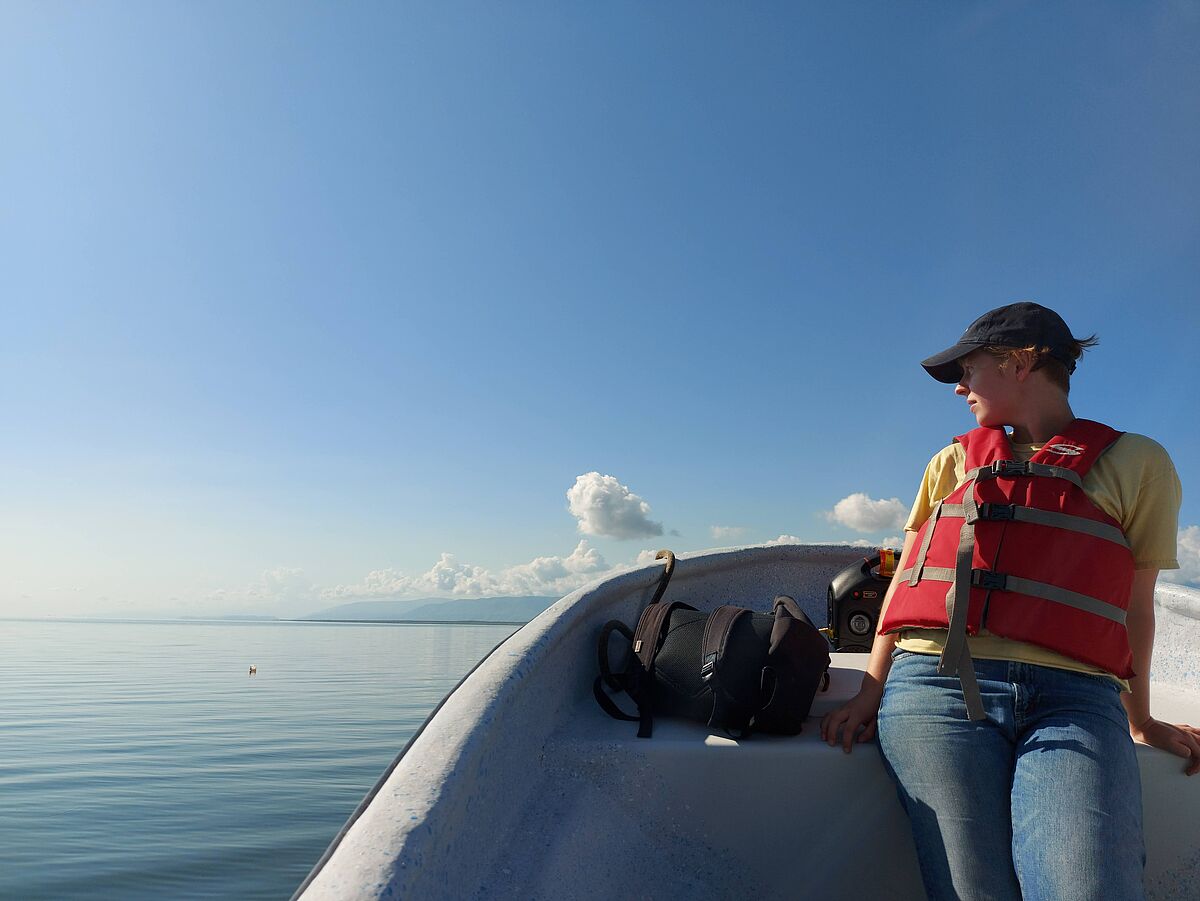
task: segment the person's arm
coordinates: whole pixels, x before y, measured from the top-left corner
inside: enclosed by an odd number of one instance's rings
[[[1144,569],[1135,571],[1126,623],[1133,659],[1134,676],[1129,679],[1130,691],[1120,695],[1129,719],[1131,736],[1137,741],[1191,759],[1184,771],[1190,776],[1200,772],[1200,729],[1184,724],[1175,725],[1154,719],[1151,714],[1149,681],[1155,626],[1153,595],[1158,569]]]
[[[845,752],[849,753],[855,740],[860,743],[868,741],[875,736],[877,715],[891,663],[891,654],[896,644],[897,634],[875,634],[868,662],[858,694],[839,708],[826,714],[821,720],[821,736],[831,747],[841,740]],[[916,542],[917,532],[906,532],[903,550],[881,607],[879,621],[882,621],[899,581],[900,573],[905,569]],[[863,729],[856,736],[856,732],[861,725]]]

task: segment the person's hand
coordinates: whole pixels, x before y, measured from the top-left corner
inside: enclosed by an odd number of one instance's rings
[[[1172,724],[1157,720],[1151,717],[1139,726],[1130,728],[1130,732],[1135,741],[1165,750],[1178,756],[1191,759],[1185,770],[1188,777],[1200,771],[1200,729],[1187,724]]]
[[[854,742],[862,743],[870,740],[875,736],[877,716],[882,696],[882,686],[865,684],[858,694],[844,705],[826,714],[821,721],[821,738],[832,747],[841,741],[844,752],[849,753]]]

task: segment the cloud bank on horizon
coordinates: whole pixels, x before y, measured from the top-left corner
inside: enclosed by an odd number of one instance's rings
[[[445,551],[429,570],[412,576],[391,567],[370,571],[357,583],[321,587],[309,581],[300,569],[280,567],[264,572],[259,579],[239,591],[217,591],[210,600],[237,604],[274,606],[442,596],[464,598],[515,595],[563,596],[590,582],[652,563],[656,549],[641,548],[628,562],[610,563],[585,537],[566,555],[540,555],[526,562],[494,570],[472,563],[461,562],[455,554]],[[650,519],[651,505],[614,476],[593,471],[579,475],[567,493],[568,511],[577,519],[577,531],[592,536],[625,540],[663,535],[663,524]],[[864,492],[853,492],[820,514],[828,521],[865,534],[895,531],[882,539],[833,540],[782,534],[762,544],[847,544],[860,547],[902,547],[907,508],[898,498],[874,499]],[[1178,550],[1181,569],[1162,573],[1164,581],[1200,586],[1200,526],[1193,525],[1179,530]],[[709,533],[716,542],[732,542],[742,538],[750,531],[747,527],[712,525]]]
[[[359,583],[324,587],[311,583],[300,569],[281,567],[264,572],[258,580],[240,590],[214,592],[211,601],[276,608],[285,604],[322,604],[428,596],[473,597],[516,595],[563,596],[591,581],[615,575],[653,562],[656,549],[642,549],[628,562],[611,564],[583,538],[567,556],[547,555],[496,571],[460,561],[452,554],[444,552],[430,570],[412,577],[392,568],[369,571]],[[1179,530],[1178,549],[1180,569],[1162,572],[1163,581],[1200,587],[1200,526],[1193,525]],[[902,535],[892,535],[876,541],[861,538],[843,542],[802,538],[794,535],[782,534],[761,544],[845,544],[865,548],[902,546]]]
[[[455,554],[445,551],[429,570],[413,576],[391,567],[370,571],[359,582],[326,587],[309,584],[300,570],[281,568],[265,572],[260,579],[240,592],[220,592],[214,599],[231,602],[239,598],[245,603],[280,604],[344,602],[441,595],[464,598],[509,595],[564,595],[591,581],[637,568],[653,561],[656,549],[642,549],[628,562],[611,563],[585,538],[567,555],[545,555],[495,571],[479,565],[461,562]],[[663,535],[663,524],[650,519],[651,505],[614,476],[593,471],[579,475],[566,493],[569,513],[577,519],[577,531],[592,536],[625,540]],[[862,492],[845,498],[824,514],[827,519],[862,532],[876,532],[902,524],[906,512],[897,499],[874,501]],[[893,535],[876,542],[862,538],[851,540],[807,539],[783,533],[764,544],[849,544],[863,547],[900,545],[903,538]],[[746,536],[748,527],[712,525],[709,533],[715,542],[733,542]]]
[[[408,576],[394,569],[373,570],[359,583],[323,589],[319,593],[319,600],[339,602],[438,595],[468,597],[566,594],[593,579],[629,569],[653,559],[654,551],[642,551],[632,564],[612,566],[586,539],[582,539],[568,556],[539,556],[528,562],[508,567],[496,572],[477,565],[459,562],[454,554],[444,552],[430,570],[416,576]]]

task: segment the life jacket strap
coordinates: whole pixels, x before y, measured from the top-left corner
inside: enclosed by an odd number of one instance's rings
[[[1073,607],[1097,615],[1114,622],[1125,624],[1128,612],[1117,606],[1096,598],[1046,583],[988,570],[974,569],[971,576],[971,584],[989,590],[1009,591]],[[946,567],[925,567],[923,578],[933,581],[953,582],[956,571]],[[904,570],[901,574],[902,579],[906,577],[910,570]]]
[[[956,675],[959,679],[969,720],[978,721],[987,718],[983,707],[981,695],[968,645],[964,642],[958,652],[957,659],[949,658],[944,647],[937,666],[939,674],[952,676]]]
[[[975,524],[978,520],[978,503],[975,497],[977,474],[968,480],[962,502],[964,518],[960,531],[954,574],[945,599],[948,627],[946,640],[938,665],[939,674],[959,676],[969,720],[986,719],[967,641],[967,624],[973,559],[975,546]]]
[[[923,571],[922,579],[925,580],[945,582],[953,582],[955,570],[948,567],[938,567],[926,566]],[[904,569],[900,574],[902,580],[908,579],[912,569]]]
[[[984,520],[995,521],[1007,520],[1037,524],[1087,534],[1113,543],[1129,550],[1128,540],[1120,529],[1107,523],[1075,515],[1018,505],[1009,505],[985,503],[979,506],[979,517]]]
[[[919,582],[935,528],[938,520],[947,507],[956,507],[960,510],[956,515],[962,516],[961,505],[946,505],[940,500],[934,507],[928,522],[925,527],[924,535],[916,558],[910,572],[908,583],[910,587],[914,586]]]
[[[1086,534],[1114,543],[1126,549],[1130,547],[1127,538],[1119,528],[1103,522],[1076,515],[1013,504],[982,503],[978,505],[978,520],[993,521],[1013,521],[1037,524]],[[930,527],[922,541],[921,547],[927,552],[935,516],[965,518],[965,508],[963,504],[938,503],[932,515]],[[914,586],[919,579],[920,566],[924,564],[925,554],[919,553],[912,569],[913,575],[909,584]]]
[[[1124,609],[1099,599],[1050,584],[996,572],[976,569],[972,573],[972,584],[991,590],[1002,590],[1022,594],[1073,607],[1123,625],[1126,621],[1127,613]]]
[[[1065,479],[1082,489],[1082,481],[1078,473],[1068,468],[1032,462],[1020,462],[1013,460],[996,460],[989,464],[972,469],[966,473],[967,478],[984,481],[994,478],[1011,478],[1025,476],[1035,476]]]

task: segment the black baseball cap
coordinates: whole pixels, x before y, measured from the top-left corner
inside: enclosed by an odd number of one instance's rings
[[[922,365],[933,378],[943,383],[956,383],[962,378],[962,370],[957,360],[982,346],[995,346],[1022,348],[1032,346],[1047,348],[1050,355],[1064,364],[1069,373],[1075,370],[1074,346],[1076,342],[1064,320],[1053,310],[1032,302],[1020,302],[1000,307],[984,314],[969,326],[955,345],[922,361]]]

